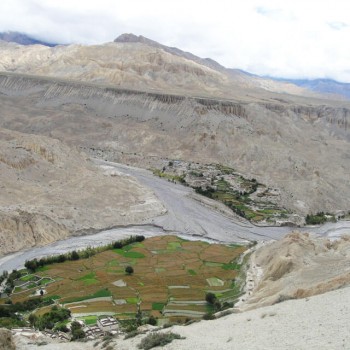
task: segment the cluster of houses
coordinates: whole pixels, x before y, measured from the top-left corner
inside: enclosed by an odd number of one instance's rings
[[[120,331],[119,323],[114,317],[108,316],[97,320],[97,324],[91,326],[87,325],[81,320],[77,320],[81,325],[87,339],[94,339],[102,337],[108,333],[114,334],[118,334]],[[59,332],[55,332],[50,330],[46,330],[41,333],[50,338],[66,342],[71,340],[69,333]],[[32,337],[37,332],[34,328],[26,327],[21,328],[13,328],[11,333],[15,334],[19,333],[27,337]]]
[[[118,334],[120,331],[119,325],[118,321],[114,318],[110,316],[109,317],[101,318],[97,320],[97,324],[93,326],[89,326],[84,324],[82,324],[83,328],[82,328],[85,333],[86,338],[91,339],[95,339],[99,337],[104,336],[107,332],[113,334]],[[83,320],[78,322],[83,323]]]

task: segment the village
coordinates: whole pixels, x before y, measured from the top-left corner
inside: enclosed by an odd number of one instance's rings
[[[114,317],[110,316],[101,316],[97,321],[96,325],[87,325],[83,320],[79,319],[72,319],[72,322],[67,324],[67,328],[70,329],[71,323],[75,321],[81,325],[81,329],[84,333],[84,338],[91,340],[101,338],[107,335],[116,335],[122,333],[120,329],[120,324]],[[68,342],[72,340],[72,337],[70,333],[59,331],[55,331],[46,329],[40,332],[47,337],[65,342]],[[39,331],[32,327],[21,327],[19,328],[12,328],[11,330],[13,334],[20,334],[28,338],[34,337]]]

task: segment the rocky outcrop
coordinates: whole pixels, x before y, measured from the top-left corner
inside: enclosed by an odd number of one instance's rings
[[[118,174],[111,174],[103,169],[99,169],[75,149],[68,146],[57,140],[45,137],[20,133],[0,128],[0,255],[35,246],[44,245],[67,237],[72,234],[80,234],[89,233],[119,225],[137,224],[152,217],[164,213],[165,209],[150,190],[142,187],[135,179]]]
[[[45,215],[30,213],[23,211],[15,211],[4,212],[0,211],[0,256],[12,252],[37,246],[42,246],[67,237],[70,233],[67,227],[54,221],[49,217]]]
[[[293,232],[281,240],[266,245],[256,250],[250,258],[249,276],[250,280],[255,286],[251,289],[246,301],[241,308],[246,309],[269,305],[290,299],[303,298],[323,293],[350,285],[350,236],[344,236],[337,240],[332,241],[328,239],[318,237],[305,233]]]

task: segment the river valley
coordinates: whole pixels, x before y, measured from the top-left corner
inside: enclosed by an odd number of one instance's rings
[[[26,260],[56,254],[60,254],[72,250],[76,250],[88,247],[101,245],[134,235],[143,235],[147,237],[169,234],[175,234],[187,239],[193,239],[206,240],[210,242],[235,243],[247,244],[252,241],[271,240],[278,240],[293,230],[297,230],[334,238],[342,234],[350,233],[350,221],[339,221],[335,223],[328,223],[321,226],[297,228],[293,227],[262,227],[254,225],[246,221],[225,215],[212,207],[205,205],[194,196],[194,192],[191,188],[176,184],[155,176],[149,171],[116,163],[95,160],[95,163],[104,168],[135,177],[143,185],[151,189],[167,209],[167,214],[147,220],[142,225],[112,228],[93,234],[71,237],[43,247],[38,247],[10,254],[0,258],[0,271],[21,268]]]

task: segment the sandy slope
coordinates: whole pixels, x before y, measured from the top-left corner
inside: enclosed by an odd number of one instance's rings
[[[264,308],[254,310],[240,314],[229,316],[213,321],[207,321],[187,327],[174,327],[173,331],[185,336],[187,340],[178,340],[164,349],[191,349],[195,347],[202,350],[225,349],[280,349],[309,349],[349,349],[350,337],[348,326],[350,318],[350,287],[316,296],[306,299],[289,301]]]

